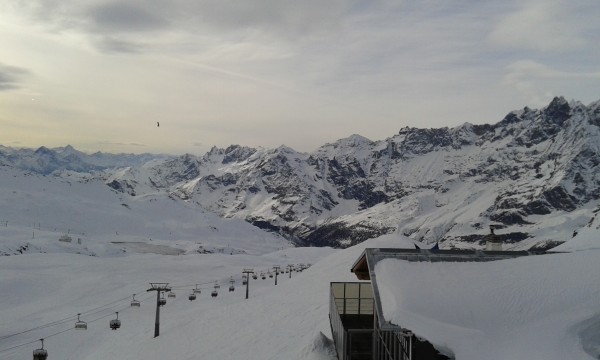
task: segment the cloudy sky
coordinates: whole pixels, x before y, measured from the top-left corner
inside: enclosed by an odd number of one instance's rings
[[[495,123],[514,108],[545,106],[556,94],[587,103],[600,99],[600,2],[596,0],[504,0],[492,1],[468,0],[126,0],[3,0],[0,4],[0,144],[13,147],[62,146],[70,144],[84,151],[192,153],[200,155],[214,145],[222,147],[232,144],[272,147],[284,144],[300,151],[311,151],[325,143],[357,133],[376,141],[390,137],[403,127],[450,127],[465,123]]]

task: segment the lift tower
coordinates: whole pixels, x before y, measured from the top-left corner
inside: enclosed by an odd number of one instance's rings
[[[168,287],[168,283],[150,283],[151,287],[151,288],[147,290],[147,292],[154,291],[158,292],[157,293],[156,315],[155,322],[155,328],[154,337],[158,337],[159,335],[159,329],[160,325],[159,321],[160,317],[160,293],[166,291],[171,291],[171,288]]]
[[[244,269],[242,273],[245,274],[247,282],[246,283],[246,297],[244,298],[248,299],[249,297],[249,291],[250,275],[255,273],[253,269]]]

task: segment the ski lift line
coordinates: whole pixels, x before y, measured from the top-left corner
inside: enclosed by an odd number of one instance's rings
[[[62,319],[12,334],[1,336],[0,340],[8,339],[8,338],[24,334],[30,332],[50,327],[61,325],[74,320],[77,316],[69,316],[69,317]],[[82,316],[90,316],[104,311],[113,310],[118,303],[126,300],[130,300],[129,296],[113,301],[80,313]],[[188,284],[173,286],[171,287],[172,289],[187,290],[201,289],[205,290],[213,287],[195,287],[198,285],[202,285],[215,284],[211,280],[210,282]],[[140,303],[153,297],[153,295],[149,295],[144,291],[140,291],[133,295],[146,294],[147,296],[138,299]],[[112,315],[112,312],[94,320],[86,321],[89,323],[105,318]],[[46,336],[46,338],[51,337],[72,329],[71,327],[69,329],[53,334]],[[17,346],[30,345],[38,340]],[[2,352],[9,350],[8,348],[4,350],[0,350]],[[194,288],[188,288],[188,286],[194,286]],[[123,310],[128,309],[128,307],[124,307]]]
[[[202,287],[189,287],[173,288],[170,289],[174,290],[186,290],[203,289],[210,289],[214,287],[212,286],[206,286]],[[213,283],[212,283],[213,285],[215,284]]]
[[[127,295],[129,296],[113,301],[108,303],[89,310],[84,312],[81,312],[82,315],[89,315],[93,313],[97,310],[104,308],[119,302],[127,300],[127,302],[130,298],[130,295]],[[136,295],[143,293],[144,292],[140,292],[135,294]]]
[[[91,313],[87,313],[87,317],[88,316],[106,311],[111,311],[111,313],[100,318],[103,318],[107,316],[112,315],[117,307],[121,305],[120,304],[116,304],[109,307],[103,308],[98,310]],[[141,303],[153,297],[152,294],[148,296],[149,295],[145,294],[147,295],[138,300]],[[124,306],[117,309],[129,309],[130,305],[128,302],[129,306]],[[93,321],[89,321],[87,322],[91,322]],[[121,311],[123,310],[118,310]]]
[[[10,347],[5,349],[1,349],[0,352],[1,353],[12,350],[17,348],[35,343],[40,340],[38,339],[18,345]],[[52,334],[47,335],[43,337],[45,339],[53,337],[74,329],[76,329],[73,327],[69,327],[69,328],[62,330]],[[110,314],[104,315],[95,319],[87,321],[88,324],[91,323],[101,320],[113,315],[115,313],[111,312]],[[118,310],[121,312],[129,309],[129,307],[124,307]]]
[[[40,340],[38,339],[32,341],[18,345],[14,346],[4,349],[0,350],[0,353],[6,352],[11,350],[38,342]],[[66,329],[50,335],[44,337],[44,339],[52,337],[74,329],[74,327],[69,327],[71,328]]]
[[[60,320],[59,320],[33,328],[21,331],[17,333],[1,336],[0,339],[1,340],[7,339],[11,337],[27,333],[33,331],[63,324],[69,322],[70,322],[75,319],[75,316],[70,316],[70,317]]]
[[[177,289],[186,288],[190,286],[202,285],[213,284],[214,284],[214,281],[209,281],[211,282],[198,283],[186,284],[182,285],[178,285],[168,286],[172,289]]]
[[[84,312],[81,312],[82,315],[90,315],[97,312],[96,310],[102,309],[103,308],[108,307],[110,308],[115,306],[108,306],[125,300],[129,301],[130,298],[128,294],[128,296],[111,302],[97,307]],[[146,292],[144,291],[140,291],[134,294],[136,296],[140,294],[146,294]]]
[[[75,320],[76,316],[69,316],[69,317],[32,328],[28,329],[12,334],[1,336],[0,340],[3,340],[30,332],[64,324]],[[108,305],[111,305],[125,300],[125,299],[129,300],[129,297],[121,299],[112,302],[92,309],[85,312],[79,313],[82,315],[88,316],[96,314],[103,311],[109,310],[115,307],[115,305],[111,306],[107,308]],[[140,303],[148,299],[153,296],[148,296],[140,300]]]

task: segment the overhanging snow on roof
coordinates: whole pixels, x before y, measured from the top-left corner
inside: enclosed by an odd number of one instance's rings
[[[371,280],[373,289],[375,304],[375,309],[379,323],[381,329],[389,330],[400,329],[401,327],[391,323],[383,317],[379,288],[374,270],[377,263],[382,260],[389,258],[414,262],[487,262],[515,258],[525,256],[542,255],[547,253],[543,251],[493,251],[471,250],[439,250],[388,248],[366,248],[352,266],[351,271],[356,275],[359,280]]]

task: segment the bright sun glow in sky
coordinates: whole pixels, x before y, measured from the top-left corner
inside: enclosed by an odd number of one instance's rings
[[[600,99],[600,2],[596,0],[507,0],[503,1],[445,0],[244,0],[111,0],[5,0],[0,3],[0,144],[14,147],[63,146],[70,144],[83,151],[192,153],[200,155],[214,145],[225,147],[231,144],[272,147],[284,144],[300,151],[311,151],[321,145],[355,133],[378,141],[394,135],[401,127],[451,127],[464,123],[496,123],[509,111],[527,106],[534,108],[546,105],[555,95],[588,103]]]

